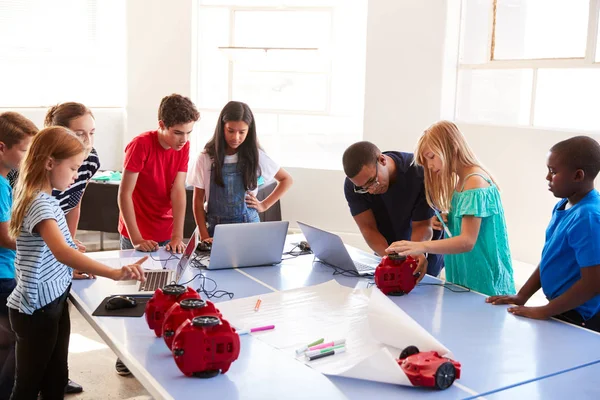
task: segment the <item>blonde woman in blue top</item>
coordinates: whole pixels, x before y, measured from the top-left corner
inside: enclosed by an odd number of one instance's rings
[[[502,295],[515,293],[511,255],[509,248],[504,212],[498,188],[491,175],[481,165],[468,145],[465,138],[454,123],[447,121],[440,121],[427,129],[419,140],[415,154],[415,162],[424,167],[426,195],[429,205],[436,210],[447,212],[447,228],[452,236],[443,240],[424,242],[399,241],[390,245],[387,251],[407,255],[413,255],[425,253],[444,254],[447,281],[458,284],[487,295]]]
[[[113,269],[91,259],[79,252],[72,238],[58,200],[52,196],[52,188],[63,191],[77,179],[79,167],[84,160],[84,144],[67,128],[54,126],[40,131],[33,139],[20,171],[21,175],[16,186],[9,232],[16,241],[15,269],[17,284],[7,301],[11,326],[16,336],[16,376],[11,399],[35,400],[40,392],[44,399],[62,399],[67,381],[67,360],[70,331],[69,313],[66,301],[70,287],[74,268],[81,271],[117,280],[126,279],[145,279],[140,265],[145,259],[119,269]]]

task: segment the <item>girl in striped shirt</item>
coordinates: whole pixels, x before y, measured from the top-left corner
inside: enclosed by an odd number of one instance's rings
[[[70,288],[73,272],[71,268],[116,280],[129,279],[144,279],[141,265],[147,257],[142,258],[135,264],[113,269],[91,259],[77,251],[58,201],[52,195],[53,188],[63,191],[77,179],[77,172],[85,157],[84,144],[67,128],[55,126],[41,130],[34,138],[24,160],[15,192],[12,216],[9,227],[10,234],[16,238],[17,249],[15,263],[17,285],[7,301],[11,326],[16,335],[16,376],[12,399],[36,399],[40,391],[44,399],[63,398],[68,375],[67,361],[70,326],[69,312],[66,301]]]

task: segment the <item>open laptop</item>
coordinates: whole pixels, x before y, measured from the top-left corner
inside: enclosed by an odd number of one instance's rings
[[[327,264],[346,270],[355,271],[360,275],[372,275],[382,259],[374,255],[353,248],[345,245],[339,236],[334,234],[297,221],[298,224],[310,246],[315,256],[321,261]]]
[[[117,282],[120,287],[119,294],[124,295],[152,295],[156,289],[163,287],[168,284],[173,283],[179,283],[194,254],[198,242],[197,237],[197,227],[190,238],[183,253],[179,259],[176,269],[163,269],[159,270],[153,269],[144,269],[144,273],[146,278],[146,282],[142,282],[131,280]]]
[[[248,223],[220,224],[215,227],[210,258],[207,269],[211,270],[220,269],[273,265],[281,262],[282,254],[289,223],[288,221],[272,221],[270,222]]]

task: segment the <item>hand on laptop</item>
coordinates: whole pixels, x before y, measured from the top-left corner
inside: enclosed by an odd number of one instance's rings
[[[173,253],[183,253],[185,248],[185,245],[180,237],[173,237],[169,243],[165,246],[165,249]]]
[[[155,251],[159,249],[158,243],[155,241],[142,239],[141,241],[134,245],[135,250],[136,250],[144,252],[150,252]]]
[[[137,261],[133,264],[128,265],[124,266],[119,270],[115,270],[115,276],[114,280],[138,280],[143,282],[145,281],[145,277],[142,265],[148,258],[148,256],[144,256]]]

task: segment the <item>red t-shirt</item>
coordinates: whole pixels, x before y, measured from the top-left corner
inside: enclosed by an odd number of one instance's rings
[[[171,197],[171,190],[178,172],[187,172],[190,146],[189,142],[179,151],[170,148],[165,150],[159,143],[157,131],[150,131],[141,134],[134,138],[127,146],[125,150],[124,169],[131,172],[139,173],[135,188],[132,195],[136,221],[141,234],[144,239],[160,242],[172,239],[173,219]],[[121,213],[119,219],[119,231],[124,237],[130,238]]]

